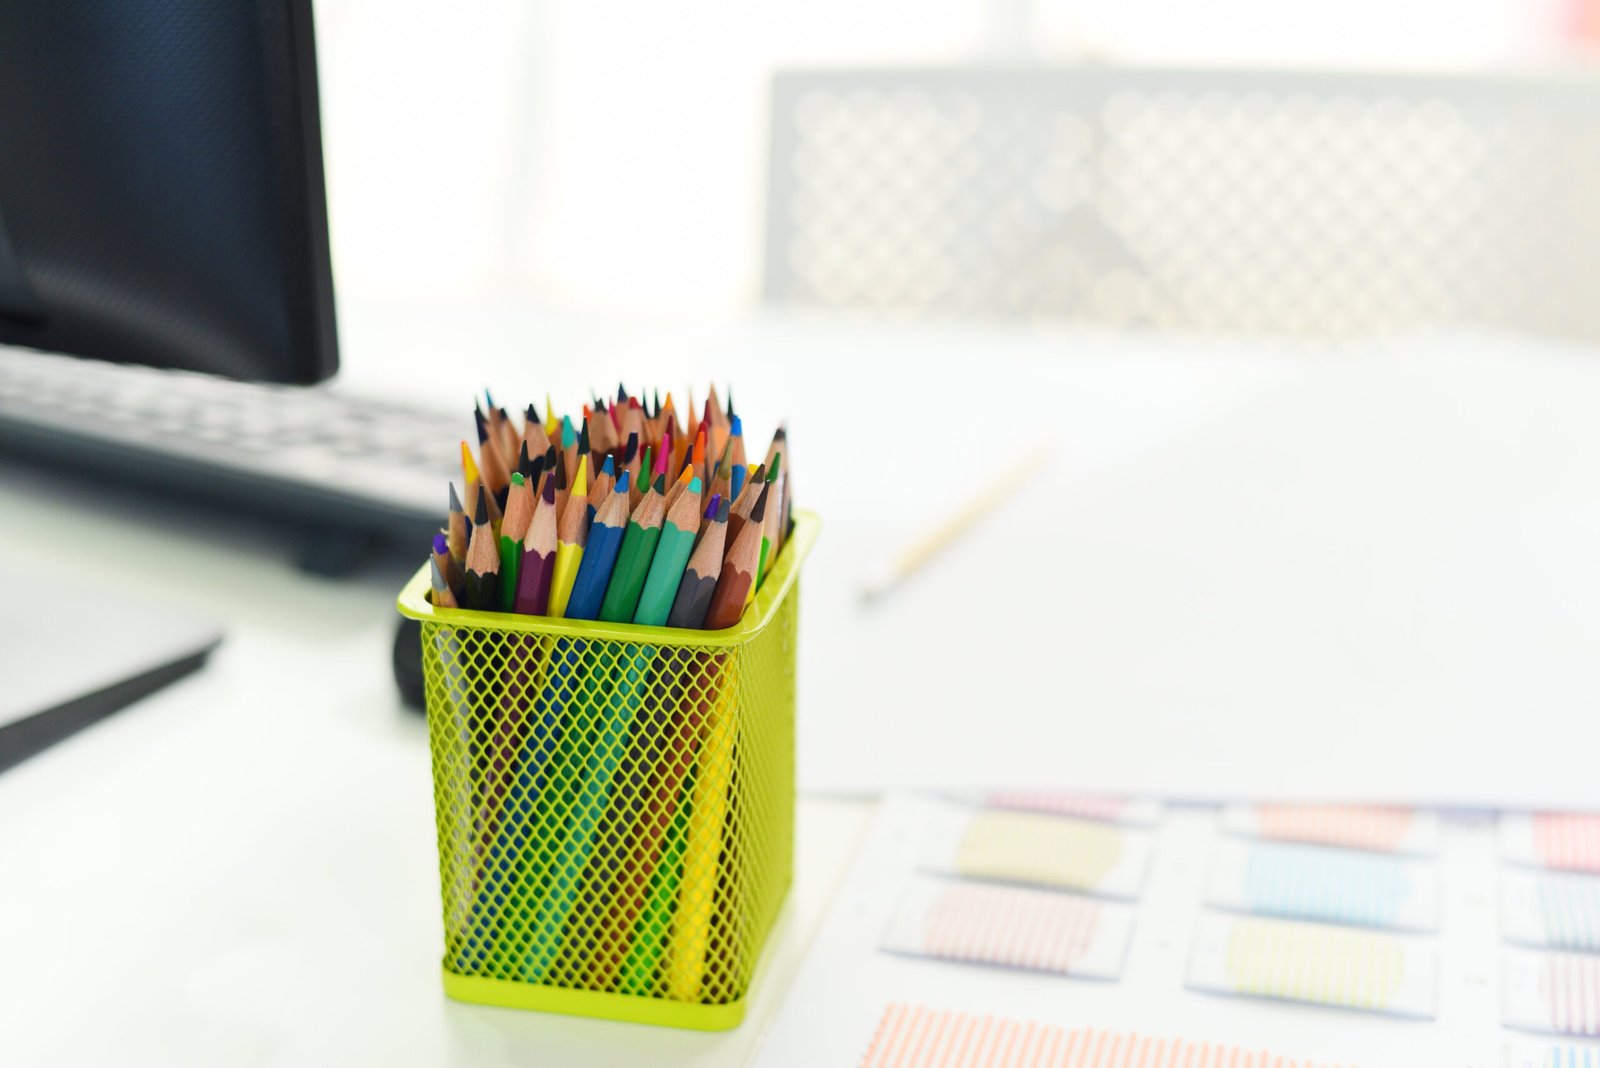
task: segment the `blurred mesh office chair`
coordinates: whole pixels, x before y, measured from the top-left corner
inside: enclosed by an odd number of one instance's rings
[[[778,303],[947,311],[1179,329],[1325,337],[1420,325],[1463,324],[1523,329],[1600,342],[1600,79],[1346,75],[1137,70],[971,69],[783,72],[774,83],[765,292]]]

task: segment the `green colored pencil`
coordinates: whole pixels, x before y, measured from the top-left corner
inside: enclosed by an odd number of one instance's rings
[[[610,622],[632,622],[660,535],[666,507],[664,495],[665,481],[663,476],[656,481],[635,509],[627,527],[600,610],[599,619]]]
[[[634,623],[651,626],[665,626],[698,532],[700,479],[696,478],[689,483],[689,491],[681,495],[667,513],[633,620]]]

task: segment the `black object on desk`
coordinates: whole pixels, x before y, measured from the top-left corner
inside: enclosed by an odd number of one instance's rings
[[[213,622],[131,600],[117,601],[101,589],[57,589],[58,596],[37,601],[25,610],[0,615],[0,643],[7,665],[5,686],[0,687],[0,772],[200,668],[221,639],[221,631]],[[27,587],[20,576],[10,575],[9,589]]]

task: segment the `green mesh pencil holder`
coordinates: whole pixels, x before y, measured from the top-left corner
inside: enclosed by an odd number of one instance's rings
[[[794,805],[794,726],[799,570],[819,527],[814,515],[796,512],[792,534],[738,625],[712,632],[440,609],[429,604],[426,567],[408,583],[398,599],[401,613],[420,622],[435,798],[445,935],[444,984],[448,996],[466,1001],[701,1029],[736,1027],[759,954],[791,881]]]

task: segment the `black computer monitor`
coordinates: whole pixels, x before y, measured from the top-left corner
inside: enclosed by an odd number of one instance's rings
[[[310,0],[0,0],[0,342],[112,361],[181,368],[249,380],[310,383],[334,374],[337,358]]]

